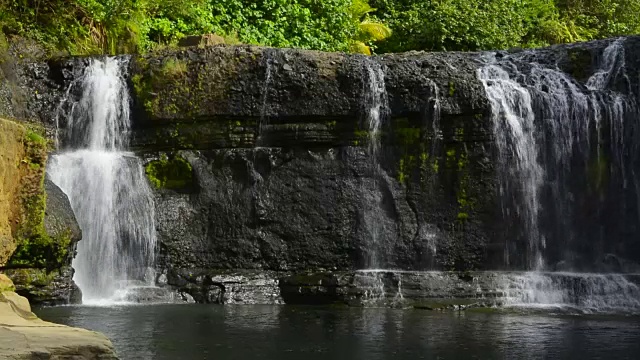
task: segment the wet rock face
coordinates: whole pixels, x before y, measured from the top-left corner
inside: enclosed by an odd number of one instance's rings
[[[161,244],[161,267],[193,268],[289,270],[309,269],[350,269],[366,267],[374,257],[379,267],[414,269],[461,269],[486,267],[485,248],[490,241],[495,190],[491,161],[491,136],[486,99],[475,73],[475,54],[410,54],[388,56],[373,60],[362,56],[248,47],[216,47],[153,55],[132,61],[131,76],[136,111],[132,145],[152,160],[160,157],[159,151],[182,156],[192,165],[195,185],[187,190],[158,189],[156,203],[158,237]],[[371,61],[381,62],[385,72],[385,97],[379,138],[381,150],[374,160],[368,152],[371,136],[367,118]],[[371,242],[371,222],[380,224],[375,244]]]
[[[170,190],[160,190],[156,199],[157,233],[161,243],[161,265],[170,267],[207,269],[213,264],[222,269],[259,269],[283,271],[307,269],[349,269],[365,267],[368,256],[378,256],[381,266],[391,268],[426,269],[440,261],[456,263],[456,256],[462,257],[480,247],[471,244],[461,252],[453,246],[440,254],[433,254],[431,247],[433,236],[443,243],[454,240],[435,225],[426,223],[424,214],[431,210],[421,203],[421,194],[409,193],[394,179],[387,176],[375,180],[367,169],[370,163],[363,149],[358,147],[345,147],[312,151],[276,149],[244,150],[218,150],[207,152],[182,152],[183,156],[191,162],[199,187],[192,192],[179,194]],[[380,191],[384,195],[380,212],[381,230],[379,243],[372,245],[366,215],[362,210],[366,203],[377,197]],[[445,211],[447,205],[430,203]],[[458,242],[470,241],[460,237]],[[473,254],[464,258],[472,260]]]
[[[149,55],[132,61],[131,74],[136,112],[132,145],[151,160],[165,153],[183,156],[192,166],[194,186],[183,190],[158,189],[156,202],[158,237],[161,244],[161,269],[257,269],[294,272],[303,269],[346,270],[370,267],[374,257],[376,267],[415,270],[457,270],[525,268],[525,264],[512,260],[507,266],[504,252],[513,237],[506,229],[518,228],[518,217],[503,211],[491,109],[476,71],[494,57],[500,59],[511,56],[521,73],[535,65],[561,70],[573,76],[578,87],[586,91],[586,81],[595,71],[610,40],[530,51],[489,54],[463,53],[409,53],[369,58],[348,55],[248,47],[215,47]],[[368,70],[372,61],[382,65],[385,81],[378,156],[370,154],[371,134],[368,124],[371,79]],[[638,67],[636,37],[625,41],[627,70]],[[637,76],[632,70],[611,85],[618,91],[635,92],[628,85]],[[562,258],[564,251],[550,245],[550,259]],[[635,245],[625,239],[624,249]],[[616,268],[616,262],[608,261],[608,268]],[[609,258],[626,257],[612,253]]]

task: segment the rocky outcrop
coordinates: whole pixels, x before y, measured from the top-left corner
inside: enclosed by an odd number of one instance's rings
[[[258,269],[284,271],[307,269],[361,269],[369,257],[380,256],[380,267],[412,269],[485,267],[485,252],[494,223],[483,219],[493,218],[495,189],[490,158],[491,132],[486,117],[487,103],[474,71],[477,66],[474,54],[413,54],[370,59],[366,57],[293,50],[277,50],[252,47],[214,47],[147,56],[132,63],[131,76],[137,109],[133,147],[148,155],[148,161],[159,158],[158,152],[166,151],[169,156],[186,159],[192,167],[182,174],[194,178],[191,184],[178,189],[158,188],[156,212],[163,267],[182,269]],[[388,113],[383,121],[381,171],[373,170],[367,147],[369,140],[366,98],[370,80],[368,70],[376,60],[384,64]],[[383,227],[378,248],[373,249],[363,204],[382,197],[378,211]]]
[[[574,309],[581,312],[618,312],[637,313],[640,309],[639,275],[512,272],[421,272],[399,271],[360,271],[356,272],[327,272],[298,274],[280,278],[281,295],[286,302],[292,304],[345,304],[355,306],[376,306],[409,307],[432,310],[461,310],[481,307],[514,306],[536,306]]]
[[[2,214],[0,218],[0,269],[15,279],[18,292],[34,302],[48,305],[75,302],[79,301],[79,292],[72,280],[73,272],[71,262],[75,254],[76,243],[81,239],[81,233],[66,195],[50,181],[44,179],[44,169],[46,162],[46,140],[40,135],[37,127],[25,127],[18,122],[0,119],[1,132],[0,139],[0,208]]]
[[[65,90],[57,74],[51,72],[51,63],[47,58],[47,51],[35,41],[22,38],[17,36],[6,39],[3,33],[0,37],[0,117],[25,120],[43,125],[49,136],[53,136],[56,118],[55,113]]]
[[[219,271],[215,273],[208,270],[194,272],[190,269],[189,271],[170,269],[159,276],[158,286],[169,286],[176,289],[184,301],[214,304],[283,304],[284,302],[280,295],[279,280],[280,274],[270,271]]]
[[[131,148],[146,160],[148,177],[155,189],[161,282],[178,288],[200,302],[223,302],[229,284],[252,284],[272,295],[273,282],[247,275],[235,276],[238,271],[260,272],[270,279],[305,272],[335,274],[373,267],[409,270],[455,270],[457,275],[476,270],[524,269],[530,266],[521,254],[528,250],[518,202],[506,195],[501,177],[510,171],[500,167],[491,106],[477,71],[489,63],[500,65],[519,86],[535,88],[540,98],[534,99],[535,141],[541,145],[537,157],[548,165],[540,198],[544,212],[540,217],[541,234],[552,235],[546,250],[552,270],[632,271],[640,263],[636,220],[639,213],[634,182],[637,165],[635,142],[636,125],[629,116],[622,141],[614,136],[612,119],[583,124],[589,135],[572,150],[590,144],[586,155],[570,152],[562,164],[573,177],[560,178],[554,151],[564,144],[562,136],[550,141],[562,120],[554,121],[540,99],[553,90],[531,75],[534,70],[567,74],[566,81],[557,87],[573,88],[581,98],[593,98],[590,110],[621,93],[633,103],[638,97],[640,37],[628,37],[623,44],[624,67],[618,59],[611,80],[598,92],[588,87],[588,79],[600,71],[610,40],[524,51],[480,53],[429,53],[415,52],[374,57],[247,46],[214,46],[162,51],[131,58],[127,74],[132,95],[133,126]],[[82,71],[88,59],[77,58],[49,61],[44,99],[80,96],[62,92]],[[378,102],[382,105],[380,131],[374,133],[370,123]],[[65,117],[59,117],[60,132],[65,133]],[[546,206],[562,197],[561,207]],[[377,72],[383,71],[384,88],[379,80]],[[617,234],[610,239],[602,234]]]
[[[517,243],[511,230],[518,227],[519,218],[505,211],[490,106],[476,71],[491,61],[503,61],[526,73],[532,64],[572,75],[578,89],[587,94],[586,80],[598,70],[610,40],[530,51],[486,53],[410,53],[369,58],[363,56],[251,47],[212,47],[151,54],[131,61],[130,75],[136,113],[132,146],[151,163],[163,158],[185,160],[190,165],[172,173],[180,187],[157,186],[156,210],[161,269],[212,277],[220,270],[250,269],[285,272],[314,269],[320,271],[344,271],[372,266],[410,270],[467,270],[526,268],[526,262],[513,255],[506,261],[505,253],[522,252],[527,243]],[[384,71],[384,93],[379,155],[372,157],[370,121],[372,72],[379,65]],[[625,73],[614,76],[608,90],[635,96],[634,80],[640,39],[632,37],[625,40]],[[632,265],[639,259],[627,259],[630,251],[636,242],[626,235],[614,245],[599,247],[599,254]],[[577,259],[582,251],[589,269],[611,269],[583,247],[574,246],[570,257]],[[552,245],[548,248],[553,262],[568,255],[566,247]],[[542,225],[552,229],[553,219],[545,219]],[[604,137],[599,140],[603,148],[612,140]]]
[[[117,359],[111,343],[105,336],[99,333],[46,322],[39,319],[32,313],[28,300],[13,292],[11,281],[0,273],[0,357],[4,359],[56,359],[60,358],[89,359]]]
[[[72,280],[74,271],[71,265],[77,244],[82,239],[82,234],[66,194],[46,177],[44,187],[46,199],[46,204],[44,216],[44,228],[48,236],[52,239],[58,239],[67,250],[54,266],[47,268],[28,268],[8,269],[4,272],[13,279],[17,293],[29,299],[32,303],[49,306],[54,305],[81,303],[81,291]]]

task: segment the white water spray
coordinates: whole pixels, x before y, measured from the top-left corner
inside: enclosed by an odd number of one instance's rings
[[[140,160],[132,154],[124,152],[126,148],[130,129],[129,106],[129,97],[122,69],[126,67],[126,59],[108,58],[100,60],[93,59],[78,84],[83,88],[80,101],[72,105],[70,113],[66,117],[66,135],[60,142],[66,150],[52,157],[48,170],[51,179],[68,195],[83,234],[83,239],[78,245],[78,253],[72,264],[75,270],[74,280],[82,291],[84,304],[109,304],[114,302],[131,300],[130,290],[151,287],[154,281],[153,269],[156,243],[153,200]]]

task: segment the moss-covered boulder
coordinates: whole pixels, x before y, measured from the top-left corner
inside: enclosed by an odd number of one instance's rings
[[[4,274],[0,274],[0,293],[4,292],[5,291],[14,291],[15,289],[13,282],[5,275]]]
[[[4,271],[14,280],[17,293],[28,298],[32,303],[46,305],[56,305],[81,302],[81,292],[72,279],[74,273],[71,263],[74,256],[77,243],[81,238],[82,234],[66,194],[47,178],[44,182],[44,192],[46,200],[44,216],[42,225],[44,229],[43,236],[37,239],[40,243],[27,243],[30,247],[19,247],[23,252],[16,252],[11,260],[23,265],[13,265],[17,268]],[[48,260],[42,262],[43,258]]]
[[[45,170],[49,145],[41,128],[5,119],[0,120],[0,269],[15,277],[16,290],[34,302],[52,304],[66,303],[77,298],[78,290],[72,280],[71,261],[75,253],[75,246],[82,236],[67,197],[55,184],[45,178]]]

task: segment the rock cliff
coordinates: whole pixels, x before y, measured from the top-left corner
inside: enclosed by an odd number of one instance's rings
[[[605,115],[576,123],[575,103],[585,98],[587,113],[606,112],[620,95],[631,110],[638,99],[639,37],[624,38],[609,68],[605,66],[615,39],[525,51],[474,53],[431,53],[415,52],[374,57],[247,46],[217,46],[160,51],[130,58],[127,77],[133,99],[131,149],[145,159],[147,175],[155,190],[160,282],[190,292],[198,301],[223,302],[237,289],[258,286],[266,298],[279,299],[276,279],[300,272],[344,272],[373,267],[409,270],[442,270],[465,271],[531,268],[529,234],[523,234],[522,190],[508,188],[503,178],[515,175],[502,163],[517,155],[512,151],[502,158],[495,119],[497,109],[490,101],[478,71],[490,64],[500,67],[514,83],[532,93],[533,143],[538,144],[534,157],[546,174],[539,189],[540,210],[538,229],[549,270],[634,271],[640,259],[635,222],[640,213],[635,173],[639,164],[635,156],[637,117]],[[60,133],[65,131],[64,117],[53,116],[50,104],[78,94],[64,92],[86,65],[88,59],[74,58],[32,63],[19,73],[24,84],[38,84],[39,97],[27,97],[25,101],[38,103],[28,115],[50,126],[56,118]],[[564,91],[563,100],[548,107],[557,90]],[[578,125],[565,136],[561,131],[570,120]],[[617,136],[615,119],[622,119],[623,136]],[[607,76],[601,88],[593,88],[593,81]],[[556,154],[559,148],[568,149],[565,159]],[[374,114],[380,122],[379,129],[371,127]],[[584,129],[584,139],[570,135]],[[553,75],[560,82],[546,82]]]

